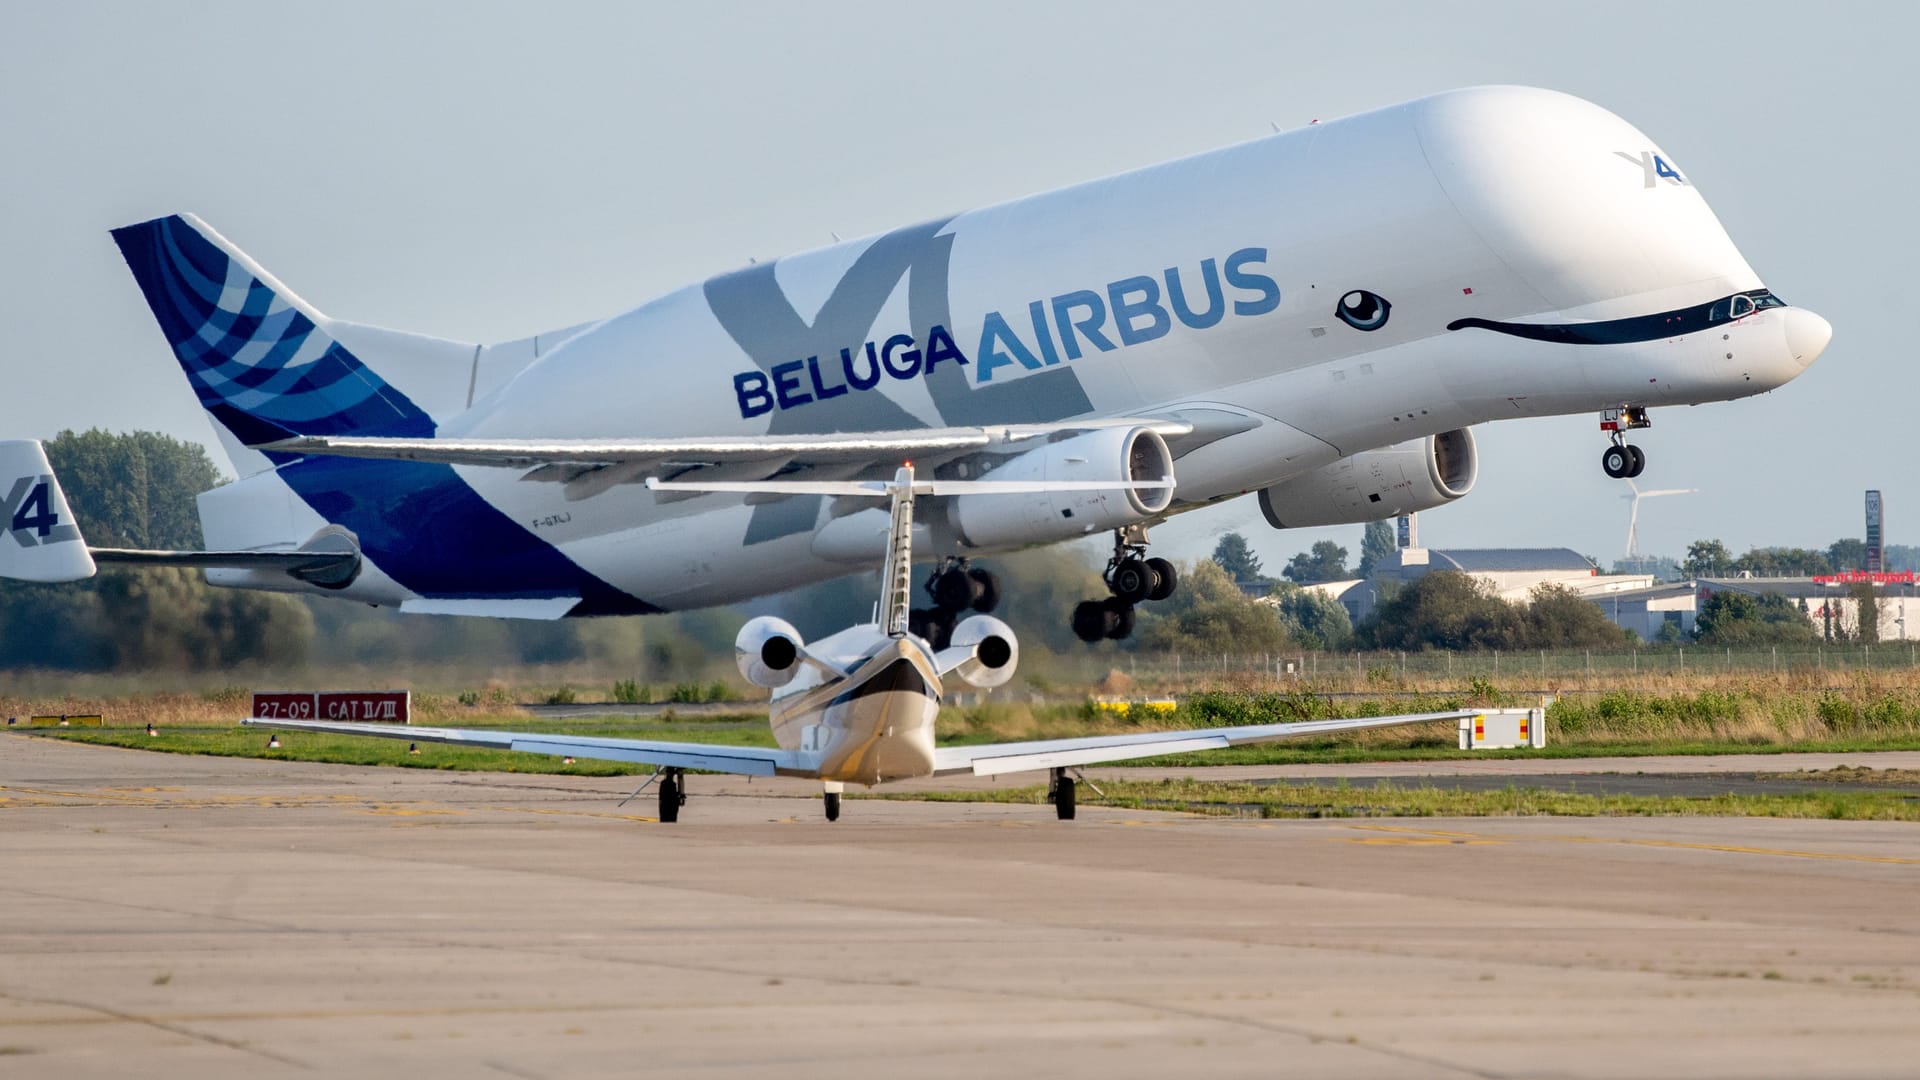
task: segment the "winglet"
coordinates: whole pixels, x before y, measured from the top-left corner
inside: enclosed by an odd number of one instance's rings
[[[71,510],[59,486],[41,443],[35,440],[0,441],[0,529],[0,577],[35,582],[67,582],[92,577],[96,569]]]

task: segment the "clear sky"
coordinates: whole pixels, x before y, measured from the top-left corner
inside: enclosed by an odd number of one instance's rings
[[[1862,489],[1886,491],[1890,543],[1920,542],[1920,486],[1911,467],[1917,167],[1911,43],[1920,9],[1892,3],[1315,3],[886,3],[861,4],[387,3],[9,4],[0,10],[0,310],[8,436],[49,436],[64,428],[153,429],[213,444],[210,430],[107,234],[108,228],[183,209],[197,212],[322,310],[339,317],[472,341],[501,340],[600,317],[721,269],[927,218],[1461,85],[1510,81],[1567,90],[1618,112],[1672,152],[1770,288],[1832,320],[1835,341],[1805,377],[1769,395],[1739,403],[1655,412],[1642,486],[1701,490],[1643,504],[1642,550],[1678,555],[1691,538],[1813,546],[1861,533]],[[1479,486],[1468,499],[1421,517],[1429,546],[1570,546],[1610,561],[1624,549],[1625,486],[1602,476],[1594,416],[1485,425]],[[1203,556],[1226,529],[1245,531],[1270,568],[1325,535],[1357,552],[1360,528],[1273,533],[1248,499],[1179,520],[1155,537],[1175,557]]]

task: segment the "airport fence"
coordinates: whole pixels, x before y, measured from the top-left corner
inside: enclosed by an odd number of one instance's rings
[[[1696,677],[1720,674],[1889,671],[1920,668],[1920,642],[1902,641],[1870,645],[1836,644],[1784,647],[1649,646],[1625,649],[1368,651],[1281,653],[1136,652],[1104,655],[1058,656],[1058,676],[1097,678],[1115,670],[1132,678],[1181,682],[1212,677],[1248,677],[1287,681],[1354,680],[1377,684],[1416,680],[1438,680],[1464,683],[1477,678],[1507,682],[1532,675],[1546,685],[1560,679],[1648,676]]]

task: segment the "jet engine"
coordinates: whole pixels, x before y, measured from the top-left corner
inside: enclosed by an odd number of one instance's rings
[[[1168,488],[1084,490],[1014,494],[959,495],[951,504],[950,521],[967,546],[984,548],[1006,548],[1053,542],[1139,523],[1165,511],[1173,501],[1173,487]],[[1099,429],[1038,447],[1012,459],[979,478],[986,481],[1077,482],[1124,479],[1139,481],[1173,481],[1172,455],[1160,434],[1143,427]]]
[[[735,638],[736,664],[743,677],[758,687],[778,688],[790,682],[800,670],[800,657],[804,642],[799,632],[786,621],[772,616],[763,616],[752,619],[743,626]]]
[[[952,631],[950,647],[942,655],[958,651],[965,651],[971,654],[951,670],[964,681],[973,687],[988,688],[1004,685],[1014,674],[1018,659],[1017,639],[1009,626],[1001,620],[986,615],[974,615],[960,622]]]
[[[1471,490],[1477,475],[1477,452],[1469,429],[1457,429],[1440,434],[1355,454],[1259,491],[1258,501],[1266,519],[1275,529],[1361,523],[1432,508],[1460,498]]]

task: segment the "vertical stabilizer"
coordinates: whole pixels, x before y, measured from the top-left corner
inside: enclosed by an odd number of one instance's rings
[[[67,582],[91,577],[96,569],[71,510],[54,475],[41,443],[33,440],[0,441],[0,533],[0,577],[37,582]]]
[[[189,215],[173,215],[113,230],[114,238],[172,350],[205,409],[244,445],[257,445],[297,435],[356,434],[431,437],[436,425],[427,413],[333,337],[328,320],[205,223]]]
[[[911,603],[913,506],[914,502],[913,471],[910,464],[898,469],[891,487],[891,515],[887,553],[882,575],[883,595],[881,599],[882,625],[889,637],[899,638],[907,636]]]

